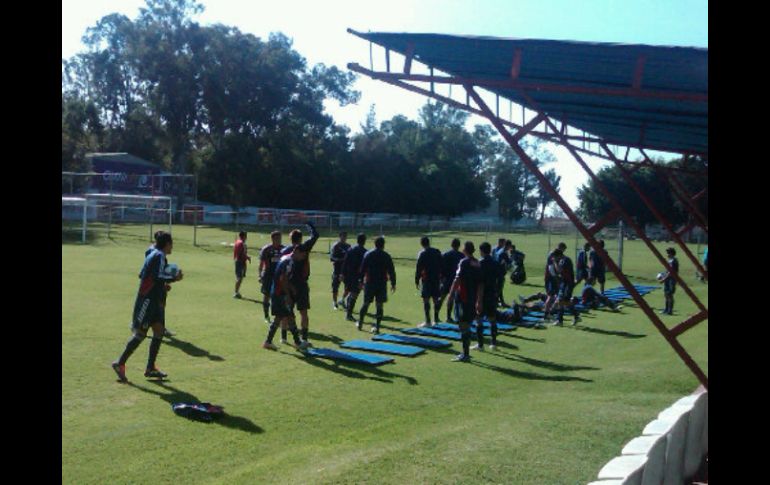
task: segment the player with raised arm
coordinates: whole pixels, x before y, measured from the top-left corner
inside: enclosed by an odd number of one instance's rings
[[[362,276],[360,273],[361,265],[363,258],[367,251],[365,247],[366,239],[366,235],[362,233],[357,235],[357,245],[353,247],[346,253],[343,261],[341,270],[343,279],[345,286],[345,293],[347,296],[344,306],[346,310],[346,318],[348,321],[357,322],[353,316],[354,308],[359,294],[362,287]]]
[[[375,239],[375,248],[365,253],[362,263],[360,272],[363,276],[364,290],[364,302],[359,313],[359,319],[357,323],[357,329],[362,330],[365,315],[371,302],[375,299],[376,305],[376,323],[372,327],[371,332],[375,334],[379,333],[380,324],[383,316],[383,306],[387,299],[387,282],[390,281],[391,291],[396,292],[396,275],[392,259],[388,253],[384,251],[385,241],[384,237],[380,236]]]
[[[265,321],[269,324],[271,323],[270,314],[271,289],[276,268],[281,258],[284,247],[281,242],[282,238],[280,231],[273,231],[271,234],[271,242],[260,249],[260,264],[259,268],[260,274],[261,292],[263,296],[263,306]]]
[[[309,322],[308,311],[310,307],[309,288],[310,265],[309,261],[311,252],[314,245],[320,236],[312,222],[308,221],[306,224],[310,233],[311,238],[301,243],[302,233],[298,230],[292,231],[291,236],[292,246],[283,250],[284,255],[290,254],[297,249],[301,249],[306,255],[306,256],[292,274],[291,282],[296,291],[296,307],[300,314],[301,320],[301,335],[304,346],[313,346],[308,342],[309,326]],[[282,330],[282,341],[285,341],[285,330]]]
[[[344,301],[348,294],[348,290],[346,286],[343,296],[343,301],[338,302],[338,292],[340,284],[343,278],[342,275],[342,266],[346,253],[350,250],[351,246],[346,242],[347,238],[347,231],[343,231],[339,233],[339,240],[332,245],[330,249],[330,260],[333,264],[332,279],[332,291],[333,307],[336,311],[341,303],[345,307]]]
[[[451,289],[449,297],[455,299],[454,311],[461,333],[463,353],[457,355],[452,361],[466,362],[470,361],[471,324],[482,309],[482,303],[478,298],[478,290],[480,275],[480,263],[473,255],[475,251],[475,247],[472,241],[466,241],[464,245],[464,252],[465,258],[460,261]]]
[[[455,277],[459,263],[464,257],[463,253],[459,251],[462,242],[456,238],[451,241],[451,249],[442,254],[442,268],[441,272],[442,276],[441,285],[441,297],[435,311],[438,312],[446,299],[447,306],[447,322],[454,322],[452,315],[454,305],[454,301],[451,297],[447,299]]]
[[[165,321],[165,303],[168,284],[182,279],[183,275],[181,270],[175,273],[167,270],[166,255],[172,254],[173,244],[171,234],[163,233],[158,235],[155,247],[146,257],[139,275],[140,283],[135,302],[131,327],[133,334],[118,360],[111,364],[121,382],[126,382],[125,363],[145,338],[148,329],[152,327],[153,333],[145,374],[149,378],[163,378],[167,375],[156,368],[156,361],[164,333]]]
[[[430,246],[430,241],[428,237],[424,236],[419,240],[423,248],[418,254],[415,273],[415,284],[417,289],[421,291],[421,295],[423,302],[425,321],[418,326],[423,327],[432,327],[430,315],[430,301],[432,298],[434,305],[434,319],[435,323],[439,323],[439,309],[440,287],[442,264],[442,255],[439,250]]]

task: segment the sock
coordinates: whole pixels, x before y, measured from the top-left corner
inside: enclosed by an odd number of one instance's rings
[[[295,345],[300,345],[301,341],[300,340],[299,334],[297,330],[296,324],[290,324],[289,329],[292,335]]]
[[[484,344],[484,328],[482,322],[477,322],[476,332],[477,340],[478,344],[480,348],[483,348]]]
[[[147,370],[151,370],[155,368],[155,364],[158,353],[162,342],[162,338],[153,336],[150,343],[148,360],[147,365]]]
[[[306,341],[308,340],[308,336],[309,328],[306,328],[302,327],[300,333],[301,331],[301,336],[302,340]]]
[[[453,308],[453,305],[450,301],[447,305],[447,320],[451,320],[451,316]]]
[[[276,321],[275,321],[270,325],[267,338],[265,342],[268,343],[272,343],[272,341],[274,337],[278,327],[278,323],[276,318]]]
[[[497,342],[497,335],[498,331],[497,322],[490,322],[491,326],[491,337],[492,345],[496,346]]]
[[[564,308],[562,307],[560,307],[557,314],[559,323],[563,323]]]
[[[283,341],[287,340],[287,329],[283,328],[281,328],[281,337]]]
[[[128,359],[133,353],[140,344],[145,337],[139,337],[133,334],[127,343],[125,349],[117,362],[121,365],[124,365]]]
[[[424,301],[424,308],[425,320],[428,324],[429,323],[431,322],[430,317],[430,304],[428,301]]]
[[[461,335],[462,339],[462,343],[463,353],[465,356],[469,356],[470,347],[470,343],[471,337],[470,330],[464,330]]]
[[[348,315],[352,316],[357,299],[357,294],[355,294],[351,293],[349,296],[348,303],[347,307]]]
[[[375,327],[378,331],[380,327],[380,323],[383,317],[383,308],[381,305],[377,307],[376,314],[376,323]]]
[[[437,323],[439,322],[439,312],[438,308],[434,308],[434,322]]]
[[[265,319],[269,320],[269,311],[270,305],[269,300],[270,296],[265,296],[264,298],[263,307]]]

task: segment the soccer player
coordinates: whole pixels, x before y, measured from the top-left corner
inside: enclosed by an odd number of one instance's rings
[[[391,292],[396,292],[396,275],[392,259],[388,253],[384,251],[385,241],[384,237],[380,236],[375,239],[375,248],[365,253],[362,263],[360,272],[364,279],[364,302],[360,311],[357,326],[358,330],[362,329],[364,318],[372,300],[376,300],[376,322],[370,332],[378,335],[380,325],[383,315],[383,305],[387,300],[387,281],[390,280]]]
[[[511,256],[511,252],[513,245],[511,240],[506,240],[503,248],[497,252],[497,256],[496,260],[499,266],[499,275],[498,275],[496,292],[500,306],[507,308],[509,307],[505,302],[503,293],[505,281],[505,277],[512,264]]]
[[[605,277],[606,269],[604,261],[600,255],[595,250],[591,249],[588,256],[588,274],[591,278],[596,280],[600,285],[600,291],[603,295],[605,284]],[[599,244],[603,251],[605,245],[604,240],[600,238]]]
[[[478,299],[481,303],[481,307],[479,312],[479,316],[486,316],[490,323],[491,331],[491,341],[490,350],[496,350],[497,336],[497,325],[496,321],[497,313],[498,294],[500,266],[491,256],[491,245],[487,242],[483,242],[479,247],[481,259],[479,261],[479,274]],[[481,321],[478,321],[476,330],[478,343],[472,348],[476,350],[484,351],[484,326]]]
[[[596,291],[593,286],[595,282],[594,280],[589,278],[585,280],[584,287],[581,296],[582,303],[596,309],[600,303],[611,308],[612,311],[618,311],[621,305],[617,305],[602,294]]]
[[[332,245],[330,249],[330,262],[331,260],[333,265],[332,278],[332,286],[333,308],[337,311],[339,304],[345,305],[344,301],[348,294],[347,287],[345,288],[342,301],[338,302],[338,292],[340,284],[342,280],[342,266],[346,253],[350,250],[351,246],[346,243],[347,237],[347,232],[343,231],[339,233],[339,240]]]
[[[590,243],[585,243],[583,249],[578,253],[575,266],[576,274],[576,285],[582,281],[588,279],[588,256],[590,252],[591,248]]]
[[[423,300],[425,319],[419,326],[422,327],[432,327],[430,315],[430,300],[433,299],[434,307],[434,322],[439,323],[439,310],[440,284],[442,264],[442,255],[439,250],[430,246],[430,239],[424,235],[419,242],[423,248],[418,254],[415,275],[415,284],[418,290],[421,290],[421,296]]]
[[[347,296],[344,306],[346,310],[346,318],[348,321],[357,322],[353,315],[354,307],[362,286],[361,264],[364,256],[367,251],[365,247],[366,239],[366,235],[362,233],[357,235],[357,245],[353,247],[346,253],[343,261],[341,270],[343,279],[345,286],[345,293]]]
[[[139,274],[140,283],[134,307],[132,322],[132,336],[118,360],[111,364],[121,382],[126,382],[125,365],[129,358],[140,344],[146,338],[147,330],[151,327],[153,331],[153,335],[149,350],[149,355],[145,373],[145,377],[152,378],[163,378],[168,376],[156,368],[156,360],[162,341],[165,323],[165,300],[168,283],[181,280],[183,276],[181,271],[174,277],[165,272],[166,264],[166,255],[172,254],[173,244],[171,234],[163,233],[158,235],[155,247],[146,257],[142,268]]]
[[[263,296],[263,306],[265,321],[269,324],[271,323],[270,314],[271,289],[276,268],[281,258],[281,254],[285,247],[281,244],[282,236],[280,231],[273,231],[271,234],[271,242],[260,249],[260,274],[261,292]]]
[[[581,321],[578,310],[574,305],[572,298],[572,294],[575,286],[575,277],[573,263],[569,257],[560,251],[554,254],[554,260],[557,264],[559,279],[558,300],[556,304],[558,307],[556,325],[563,326],[563,317],[565,308],[569,308],[574,316],[573,325],[575,325]]]
[[[447,303],[447,322],[453,322],[452,313],[454,302],[452,298],[447,299],[450,290],[456,274],[459,263],[464,257],[463,253],[459,251],[461,243],[460,239],[454,238],[451,243],[451,249],[442,254],[442,266],[441,296],[435,311],[438,313],[445,299]]]
[[[466,241],[464,245],[464,259],[460,261],[450,292],[450,297],[455,299],[454,313],[459,326],[462,340],[463,353],[457,355],[452,361],[466,362],[470,361],[470,344],[471,336],[470,327],[477,314],[482,310],[481,301],[478,300],[478,290],[480,275],[480,263],[473,255],[475,251],[475,245],[470,241]]]
[[[293,283],[295,273],[301,272],[309,253],[305,251],[304,245],[299,245],[290,254],[282,256],[275,270],[270,294],[272,313],[275,317],[269,328],[267,337],[262,348],[269,350],[278,350],[272,342],[279,325],[283,331],[291,331],[295,346],[299,350],[305,350],[309,345],[307,341],[300,341],[300,337],[297,329],[294,308],[298,296],[297,289]],[[287,343],[284,337],[281,343]]]
[[[664,283],[664,293],[666,308],[660,311],[661,314],[673,315],[674,297],[676,286],[676,282],[674,274],[678,274],[679,264],[675,255],[676,253],[674,248],[670,247],[665,251],[668,257],[668,263],[674,273],[667,271],[661,281]]]
[[[284,249],[284,255],[289,254],[300,247],[306,256],[300,264],[299,268],[292,272],[292,278],[291,282],[296,292],[295,298],[297,310],[299,311],[301,319],[301,334],[303,343],[307,346],[312,346],[308,341],[309,327],[309,322],[308,311],[310,307],[309,294],[309,286],[310,266],[309,262],[311,250],[320,236],[312,222],[310,220],[305,224],[308,226],[311,238],[301,243],[302,233],[296,229],[292,231],[291,236],[292,246]],[[285,329],[282,332],[282,343],[286,340]]]
[[[160,235],[166,232],[162,230],[160,230],[155,232],[153,238],[155,242],[148,247],[144,254],[145,259],[155,248]],[[172,337],[176,334],[170,330],[171,329],[164,325],[164,337]],[[171,292],[171,285],[167,283],[165,286],[166,288],[166,293]],[[163,305],[165,306],[167,296],[168,295],[164,296]],[[168,260],[166,264],[169,264]]]
[[[547,296],[544,307],[545,319],[549,317],[552,308],[558,299],[559,281],[558,267],[554,260],[554,256],[557,252],[562,254],[566,248],[566,243],[560,242],[555,250],[551,251],[547,257],[545,269],[545,292]]]
[[[513,270],[510,279],[512,284],[522,284],[526,279],[526,273],[524,265],[525,254],[522,252],[517,250],[515,245],[512,244],[511,249],[511,258],[513,265]]]
[[[235,291],[233,298],[239,299],[243,297],[239,292],[243,279],[246,275],[247,261],[251,263],[251,258],[248,254],[246,245],[247,233],[244,231],[240,231],[238,237],[238,239],[234,246],[234,252],[233,256],[235,264],[235,274],[236,276]]]

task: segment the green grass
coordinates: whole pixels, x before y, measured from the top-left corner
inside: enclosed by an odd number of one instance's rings
[[[502,337],[498,353],[475,354],[472,365],[449,362],[460,343],[447,352],[430,351],[415,358],[396,357],[396,363],[374,368],[303,358],[286,346],[276,353],[259,348],[267,332],[259,302],[231,299],[234,280],[231,249],[219,243],[232,241],[235,234],[214,228],[198,229],[199,248],[192,245],[192,228],[174,227],[175,247],[170,259],[184,269],[185,277],[168,296],[167,323],[179,335],[162,346],[157,363],[171,376],[165,384],[153,384],[142,377],[149,343],[144,342],[127,364],[130,385],[118,384],[108,364],[119,355],[130,335],[128,328],[144,249],[148,246],[148,226],[113,226],[112,240],[93,233],[90,245],[62,241],[62,483],[468,483],[579,484],[594,480],[599,469],[664,408],[697,387],[696,379],[636,306],[627,306],[620,315],[595,310],[576,328],[521,329]],[[331,266],[324,252],[331,240],[326,233],[312,254],[310,337],[317,347],[336,347],[339,340],[368,338],[331,308],[329,283]],[[386,235],[386,248],[395,258],[399,286],[385,307],[385,330],[397,331],[422,321],[422,305],[412,281],[419,234]],[[539,291],[547,235],[513,236],[514,243],[526,253],[530,287],[505,286],[506,299]],[[171,401],[203,400],[225,406],[228,417],[211,425],[189,421],[172,414]],[[650,283],[661,268],[640,242],[626,242],[624,268],[634,282]],[[708,372],[707,321],[682,336],[683,342],[704,371]],[[680,255],[683,276],[707,304],[707,285],[696,281],[690,262]],[[254,265],[240,290],[248,298],[261,301]],[[674,324],[695,308],[680,289],[677,293],[677,317],[665,317]],[[269,239],[265,232],[251,233],[248,241],[252,256]],[[444,251],[454,234],[436,233],[433,244]],[[662,290],[646,296],[655,309],[663,307]],[[480,244],[485,234],[459,234]],[[563,238],[573,251],[575,236]]]

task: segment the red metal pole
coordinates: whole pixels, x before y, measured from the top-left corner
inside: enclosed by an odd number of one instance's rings
[[[501,121],[493,115],[491,111],[471,86],[465,86],[467,91],[484,113],[522,161],[538,180],[543,188],[549,193],[593,248],[605,261],[609,269],[611,270],[662,335],[704,386],[708,389],[708,378],[687,352],[670,332],[606,252],[559,194],[553,187],[539,169],[537,165],[519,145],[505,128]],[[576,153],[571,150],[572,155],[584,169],[596,180],[596,177],[579,157]],[[627,215],[610,195],[610,200],[626,218]],[[640,232],[634,222],[629,218],[630,225]],[[643,230],[640,235],[644,235]]]

